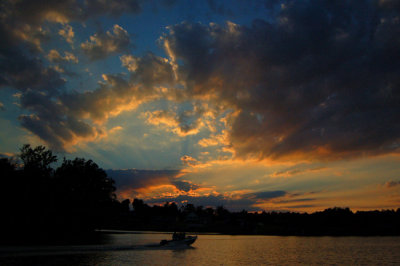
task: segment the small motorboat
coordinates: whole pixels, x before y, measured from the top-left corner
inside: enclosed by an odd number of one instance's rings
[[[185,236],[187,235],[183,232],[178,232],[180,233],[174,232],[172,239],[173,240],[161,240],[160,243],[161,246],[180,246],[184,245],[188,246],[192,244],[196,241],[197,237],[198,236]]]

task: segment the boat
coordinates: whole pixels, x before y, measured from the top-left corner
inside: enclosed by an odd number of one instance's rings
[[[187,235],[183,232],[178,232],[180,233],[174,232],[172,239],[173,240],[161,240],[160,242],[160,246],[189,246],[194,243],[197,239],[197,236],[185,236]]]

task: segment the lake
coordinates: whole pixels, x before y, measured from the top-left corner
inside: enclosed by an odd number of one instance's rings
[[[400,265],[400,237],[292,237],[270,236],[242,236],[220,235],[198,235],[197,241],[190,248],[175,248],[159,247],[158,244],[161,239],[169,239],[172,234],[160,233],[139,233],[119,234],[114,233],[106,235],[102,244],[86,245],[28,247],[0,247],[0,265],[292,265],[296,264],[315,265]]]

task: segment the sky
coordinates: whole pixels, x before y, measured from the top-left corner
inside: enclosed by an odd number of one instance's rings
[[[222,205],[230,210],[315,212],[331,207],[349,207],[354,210],[397,209],[400,205],[400,3],[395,0],[314,1],[310,0],[219,1],[169,0],[63,0],[57,1],[3,0],[0,5],[0,153],[2,157],[16,156],[23,144],[45,145],[60,157],[92,159],[116,181],[118,199],[139,198],[150,204],[160,204],[166,201],[214,207]]]

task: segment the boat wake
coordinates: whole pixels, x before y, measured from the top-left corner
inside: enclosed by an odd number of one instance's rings
[[[168,250],[195,249],[190,246],[162,246],[159,244],[149,244],[147,245],[122,245],[118,246],[112,245],[99,245],[65,246],[52,246],[30,247],[0,247],[0,257],[10,257],[35,256],[63,255],[85,254],[92,253],[121,251],[138,250]]]

